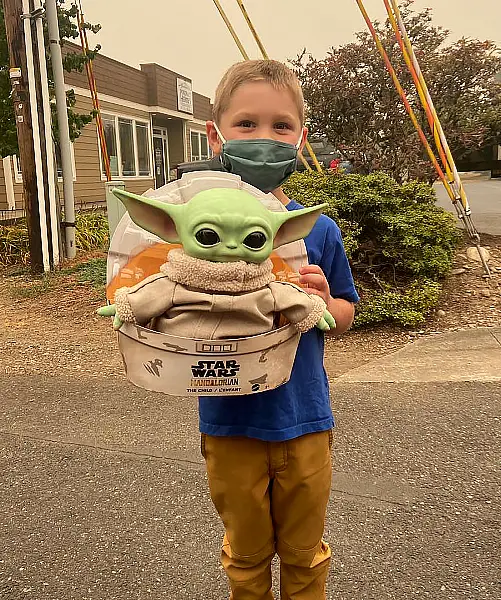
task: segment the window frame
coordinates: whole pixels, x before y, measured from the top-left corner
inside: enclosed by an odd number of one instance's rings
[[[118,167],[118,175],[112,175],[112,180],[150,180],[154,178],[152,163],[152,137],[151,124],[148,119],[106,110],[101,112],[101,117],[114,121],[115,141],[117,151]],[[122,160],[119,127],[119,119],[129,120],[132,125],[135,175],[123,175],[122,168]],[[147,127],[147,148],[149,171],[149,175],[139,175],[139,162],[137,138],[136,125],[138,123]],[[104,170],[103,160],[98,133],[99,166],[101,174],[101,181],[107,180]]]
[[[11,155],[12,165],[13,170],[14,174],[15,183],[23,183],[22,173],[21,170],[19,157],[16,154]],[[74,146],[74,142],[70,142],[70,151],[72,164],[73,182],[77,182],[76,169],[75,155]],[[58,175],[57,178],[58,183],[63,183],[63,177]],[[57,164],[56,166],[56,173],[57,171]]]
[[[133,136],[135,149],[138,150],[139,149],[138,145],[137,128],[138,123],[142,127],[146,126],[146,148],[149,171],[149,175],[141,175],[139,167],[139,154],[137,151],[135,154],[135,165],[137,177],[147,178],[146,177],[154,178],[154,173],[152,165],[152,155],[153,153],[152,148],[153,134],[150,126],[150,122],[138,120],[133,120]]]
[[[208,137],[206,132],[190,128],[189,132],[190,134],[190,161],[192,162],[200,160],[209,160],[211,157],[211,150],[210,146],[208,142]],[[198,141],[200,153],[198,157],[196,158],[193,157],[193,146],[191,140],[192,133],[198,135]],[[202,147],[201,140],[201,136],[205,137],[207,143],[207,147],[208,153],[207,158],[201,158],[201,151]]]

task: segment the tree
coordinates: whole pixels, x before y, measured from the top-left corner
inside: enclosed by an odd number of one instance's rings
[[[326,58],[319,60],[304,52],[292,61],[303,87],[312,133],[324,135],[347,158],[353,160],[356,172],[367,173],[377,170],[385,171],[401,181],[413,178],[432,181],[435,173],[369,33],[364,31],[356,34],[356,41],[338,48],[331,48]],[[401,6],[401,13],[454,158],[459,161],[472,151],[501,142],[501,82],[494,77],[501,72],[501,50],[492,42],[465,38],[446,46],[449,31],[432,23],[431,8],[417,13],[412,10],[413,0],[405,0]],[[389,20],[384,23],[373,23],[424,131],[428,131],[427,121],[410,74],[407,69]]]
[[[0,153],[2,157],[18,153],[16,126],[15,122],[11,96],[11,87],[9,75],[9,56],[5,28],[5,24],[2,4],[0,2]],[[77,6],[71,2],[70,8],[65,8],[65,0],[57,0],[58,8],[60,34],[63,46],[65,40],[79,40],[79,32],[76,19],[77,13]],[[84,126],[93,120],[94,113],[81,114],[73,110],[76,100],[73,90],[68,90],[67,99],[70,134],[72,141],[78,138]],[[100,49],[98,44],[94,49],[89,51],[88,58],[79,53],[69,52],[63,56],[63,68],[68,72],[75,70],[82,71],[88,59],[93,59]],[[58,134],[53,82],[47,31],[44,23],[46,50],[49,84],[49,91],[53,116],[53,134],[57,144]],[[84,28],[96,34],[102,26],[85,23]]]

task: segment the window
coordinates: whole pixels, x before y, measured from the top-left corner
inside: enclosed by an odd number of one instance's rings
[[[138,174],[141,176],[146,176],[150,175],[150,160],[149,153],[148,130],[147,124],[141,123],[136,123],[136,131],[138,163]]]
[[[111,173],[113,177],[151,177],[150,142],[149,126],[147,122],[137,121],[133,119],[111,115],[103,115],[102,118],[110,164]],[[102,174],[105,175],[104,164],[102,160]]]
[[[204,160],[210,158],[210,153],[208,144],[208,140],[206,134],[199,132],[191,130],[190,132],[191,150],[191,161],[200,160]]]
[[[109,116],[103,116],[102,118],[107,151],[110,162],[110,168],[112,176],[119,177],[118,163],[117,140],[116,136],[115,117]],[[106,173],[103,162],[102,170],[104,174]]]
[[[54,153],[56,164],[58,181],[62,181],[63,177],[62,167],[61,150],[59,143],[54,143]],[[14,168],[15,179],[16,183],[22,183],[22,174],[19,159],[17,155],[12,155],[13,162]],[[74,147],[72,142],[70,148],[72,164],[73,180],[76,181],[76,168],[75,164]]]
[[[12,155],[13,162],[14,168],[15,179],[16,183],[18,183],[22,182],[22,173],[20,163],[20,161],[17,155]]]
[[[62,164],[61,153],[61,148],[59,143],[54,143],[54,150],[56,163],[58,180],[62,180],[63,176]],[[70,148],[72,164],[73,180],[76,181],[76,169],[75,164],[74,147],[72,142]]]

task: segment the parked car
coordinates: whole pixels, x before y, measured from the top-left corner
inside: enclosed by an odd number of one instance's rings
[[[216,156],[209,159],[203,160],[186,162],[180,163],[175,167],[176,179],[180,179],[184,173],[195,171],[213,170],[214,171],[223,171],[223,168],[219,159],[220,158]]]
[[[343,159],[343,158],[337,149],[324,138],[314,138],[310,140],[310,145],[318,161],[323,168],[328,169],[337,169],[343,173],[350,173],[353,169],[352,163],[348,160]],[[303,155],[306,161],[314,171],[316,168],[313,161],[306,147],[303,150]],[[301,160],[298,160],[297,169],[299,171],[304,171],[305,167]]]
[[[333,160],[341,158],[337,150],[323,138],[313,138],[309,140],[311,148],[315,154],[318,161],[324,169],[330,168],[331,163]],[[303,155],[307,163],[314,169],[316,168],[313,161],[306,147],[303,150]],[[300,171],[304,171],[305,167],[302,161],[298,159],[297,170]]]

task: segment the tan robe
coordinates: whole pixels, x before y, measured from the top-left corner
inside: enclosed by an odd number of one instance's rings
[[[117,314],[122,321],[151,327],[155,330],[177,336],[200,339],[220,339],[251,336],[268,332],[274,328],[277,316],[281,314],[302,333],[315,326],[326,310],[325,302],[317,295],[310,295],[294,284],[276,281],[273,273],[271,259],[259,264],[240,262],[220,263],[207,261],[187,256],[181,249],[169,252],[168,261],[161,268],[161,272],[151,276],[132,287],[119,288],[114,296]]]

